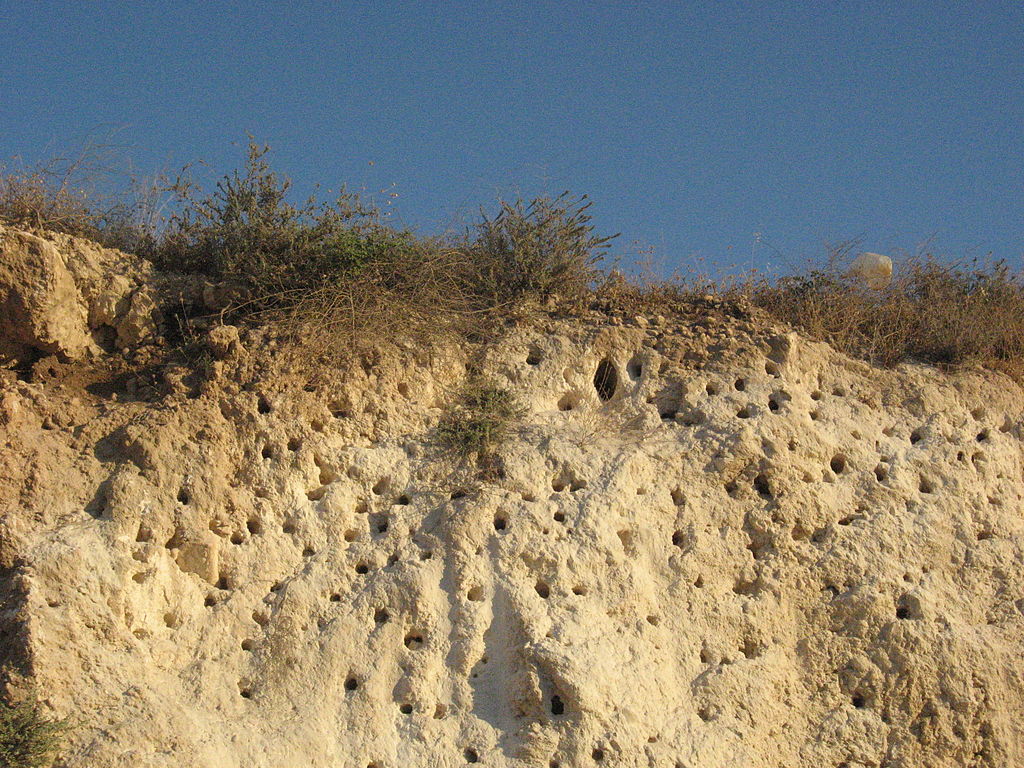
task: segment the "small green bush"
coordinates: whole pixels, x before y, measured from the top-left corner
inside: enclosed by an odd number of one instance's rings
[[[439,443],[462,458],[475,454],[479,457],[489,456],[508,436],[513,426],[523,414],[522,408],[518,405],[512,392],[487,382],[475,381],[468,384],[462,392],[459,403],[442,420],[436,431],[436,438]]]
[[[320,203],[313,196],[298,206],[288,201],[292,182],[273,171],[266,158],[269,148],[250,141],[245,169],[222,178],[208,194],[201,191],[189,181],[180,179],[169,187],[175,194],[174,211],[149,255],[159,268],[172,271],[203,274],[216,278],[236,281],[249,289],[256,307],[293,303],[296,298],[412,244],[412,235],[383,225],[374,209],[364,206],[355,195],[342,192],[334,204]]]
[[[576,198],[566,192],[554,198],[541,197],[528,202],[518,199],[512,202],[500,202],[500,212],[492,219],[484,215],[469,248],[473,256],[474,273],[470,281],[474,290],[497,304],[512,302],[526,295],[576,297],[583,295],[600,274],[596,266],[601,260],[600,253],[617,235],[603,237],[595,235],[588,210],[591,204],[586,197]]]
[[[0,768],[43,768],[50,765],[60,748],[69,725],[64,721],[49,720],[42,712],[38,702],[30,699],[16,704],[0,703]]]

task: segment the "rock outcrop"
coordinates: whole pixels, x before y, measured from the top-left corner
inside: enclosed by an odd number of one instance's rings
[[[665,318],[541,317],[518,326],[471,361],[463,348],[397,351],[311,376],[281,362],[260,330],[218,330],[209,343],[216,359],[205,385],[158,399],[108,398],[54,382],[10,381],[0,393],[0,552],[5,606],[0,623],[7,659],[31,674],[50,711],[79,721],[59,765],[232,767],[575,766],[780,767],[1012,766],[1024,764],[1024,391],[1001,375],[980,371],[945,375],[922,365],[879,370],[791,332],[709,307]],[[30,315],[5,316],[5,341],[75,356],[99,324],[132,341],[138,284],[88,295],[88,315],[60,316],[56,295],[83,286],[67,259],[25,237],[23,265],[5,265],[6,284],[33,286]],[[481,480],[434,442],[433,431],[465,382],[467,364],[514,393],[526,413],[500,451],[499,471]]]

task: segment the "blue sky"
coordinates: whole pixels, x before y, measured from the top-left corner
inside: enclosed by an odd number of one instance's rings
[[[273,146],[275,163],[303,191],[347,185],[376,197],[404,224],[429,233],[469,220],[499,197],[571,191],[589,194],[600,232],[622,232],[615,249],[627,259],[652,247],[657,270],[756,266],[780,271],[824,254],[824,244],[860,238],[866,250],[913,253],[924,247],[951,258],[1002,257],[1020,266],[1024,252],[1024,2],[519,2],[264,3],[258,2],[0,2],[0,160],[33,163],[73,148],[88,136],[113,136],[120,156],[142,174],[201,159],[217,174],[242,162],[246,131]]]

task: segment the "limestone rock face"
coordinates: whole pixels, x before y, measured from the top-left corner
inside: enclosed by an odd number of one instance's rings
[[[40,237],[19,231],[3,229],[0,233],[0,346],[0,355],[13,358],[31,348],[47,354],[60,354],[69,358],[79,358],[89,345],[85,310],[73,279],[54,245]]]
[[[78,238],[50,232],[43,236],[0,225],[0,364],[30,362],[40,356],[55,356],[63,361],[76,360],[105,351],[128,350],[156,342],[164,319],[161,305],[177,306],[202,300],[203,285],[190,278],[160,275],[145,260]]]
[[[387,354],[309,378],[261,353],[261,339],[241,333],[246,355],[225,356],[201,392],[176,394],[158,404],[105,401],[21,381],[0,391],[0,556],[5,588],[0,636],[33,675],[52,713],[81,721],[59,765],[239,767],[376,766],[765,766],[1011,766],[1024,764],[1024,392],[1004,377],[984,372],[947,375],[919,365],[879,371],[789,332],[709,312],[697,321],[668,318],[612,325],[597,318],[539,318],[492,345],[473,366],[515,394],[526,414],[500,452],[499,471],[481,479],[434,443],[433,431],[467,376],[465,349]]]

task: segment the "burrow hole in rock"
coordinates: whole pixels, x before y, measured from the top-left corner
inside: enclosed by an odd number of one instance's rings
[[[841,454],[837,454],[830,460],[830,468],[834,474],[838,475],[843,473],[847,465],[847,459]]]
[[[507,527],[507,518],[503,515],[496,515],[493,520],[493,524],[496,531],[505,531]]]
[[[464,756],[467,763],[475,763],[479,761],[478,753],[474,749],[470,748],[466,748],[464,751]]]
[[[572,392],[570,392],[563,395],[558,402],[558,408],[562,411],[570,411],[578,407],[580,401],[579,394]]]
[[[720,387],[716,382],[710,381],[706,384],[705,391],[710,396],[717,396],[720,392]]]
[[[685,547],[687,539],[685,533],[681,530],[676,530],[672,535],[672,544],[677,547],[681,549]]]
[[[605,755],[603,749],[599,748],[595,748],[592,752],[592,758],[597,762],[603,762]]]
[[[554,512],[553,519],[557,522],[564,522],[566,518],[565,514],[561,511]]]
[[[411,503],[410,496],[403,494],[398,497],[394,503],[394,505],[401,506],[405,506]]]
[[[482,587],[476,584],[467,591],[467,600],[475,602],[481,602],[484,598],[484,591]]]
[[[204,600],[204,607],[214,607],[217,603],[217,597],[212,594],[206,596]]]
[[[572,588],[573,594],[577,596],[585,596],[589,593],[585,585],[577,585]]]
[[[177,498],[178,502],[184,505],[189,504],[190,500],[190,495],[185,488],[181,488],[177,494]]]
[[[919,488],[920,492],[926,494],[930,494],[934,492],[934,486],[932,482],[924,477],[920,477]]]
[[[753,406],[748,404],[742,407],[737,413],[737,417],[743,419],[752,418],[755,414],[755,410]]]
[[[374,615],[374,620],[375,624],[380,625],[387,623],[390,619],[390,615],[388,611],[384,608],[376,608]]]
[[[272,411],[272,407],[268,399],[264,396],[260,396],[258,400],[258,404],[257,409],[260,414],[268,414]]]
[[[767,476],[763,473],[759,473],[753,480],[753,488],[763,499],[772,499],[773,496]]]
[[[924,435],[922,429],[915,429],[911,434],[909,439],[911,444],[915,444],[919,442],[923,439]]]
[[[761,655],[762,649],[760,645],[752,639],[746,639],[740,649],[745,658],[752,659]]]
[[[545,599],[549,598],[550,594],[550,588],[548,584],[542,580],[538,580],[535,585],[535,589],[537,593],[541,598]]]
[[[902,598],[896,609],[896,617],[901,620],[905,620],[913,618],[911,609],[908,603]]]
[[[405,715],[411,715],[413,712],[413,705],[410,703],[402,703],[399,708],[400,712]]]
[[[241,643],[241,649],[244,651],[251,652],[255,646],[255,642],[251,639],[244,639]]]
[[[551,697],[550,704],[551,714],[556,716],[563,715],[565,710],[563,701],[559,695],[556,694]]]
[[[703,411],[696,409],[692,409],[680,417],[680,421],[683,426],[697,426],[704,423],[707,418]]]
[[[533,366],[539,365],[543,359],[543,355],[541,351],[538,347],[531,347],[527,353],[526,362],[528,365]]]
[[[269,624],[270,618],[268,614],[258,611],[254,611],[252,615],[252,619],[257,625],[262,626],[266,626]]]
[[[603,402],[609,401],[614,396],[618,386],[618,374],[615,366],[609,359],[605,358],[598,365],[593,379],[593,383],[599,399]]]
[[[627,374],[631,380],[638,381],[642,378],[643,372],[643,361],[638,357],[633,357],[627,364]]]
[[[248,532],[252,535],[262,534],[264,529],[261,521],[257,518],[251,518],[247,521],[246,525]]]
[[[742,378],[738,378],[734,383],[734,388],[738,391],[745,391],[747,384],[746,380]]]
[[[355,567],[355,572],[360,575],[364,575],[368,573],[369,567],[367,563],[361,560]]]
[[[282,524],[282,529],[283,533],[287,534],[291,534],[295,533],[297,527],[295,521],[291,519],[286,519]]]
[[[413,650],[419,650],[424,644],[424,639],[422,634],[418,632],[410,632],[405,636],[404,641],[406,648]]]
[[[273,458],[274,452],[272,446],[269,444],[265,444],[261,451],[261,455],[263,459],[268,460]]]
[[[153,534],[150,528],[141,523],[137,533],[136,540],[138,542],[151,542],[153,539]]]
[[[243,535],[240,531],[236,531],[231,534],[230,542],[235,545],[241,545],[245,540]]]
[[[765,373],[773,377],[780,377],[780,370],[778,365],[773,361],[769,360],[765,362]]]
[[[301,448],[302,442],[299,438],[293,437],[288,439],[287,448],[288,450],[294,452],[298,451]]]
[[[682,506],[685,502],[685,497],[681,488],[677,487],[671,491],[671,497],[674,505],[678,506]]]
[[[354,691],[358,689],[359,685],[359,680],[353,675],[351,675],[346,678],[344,685],[345,691]]]

